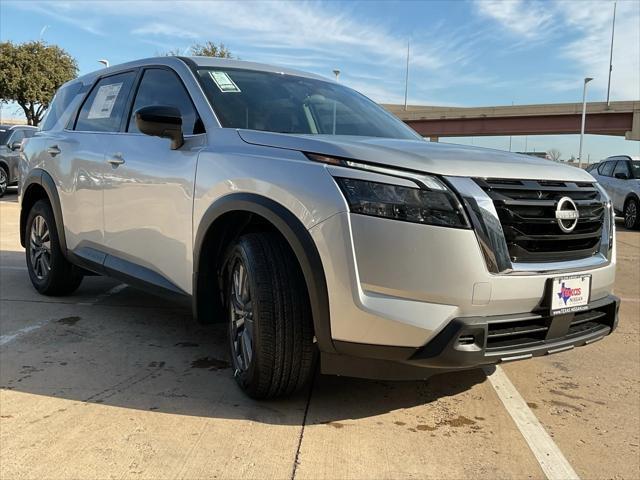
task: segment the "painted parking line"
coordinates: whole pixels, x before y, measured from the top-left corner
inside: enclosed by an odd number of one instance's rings
[[[4,270],[21,271],[27,271],[27,267],[17,266],[0,266],[0,270]]]
[[[12,333],[3,335],[0,336],[0,346],[5,345],[24,335],[43,327],[48,324],[52,320],[45,320],[23,328]],[[89,302],[79,303],[73,303],[76,305],[90,306],[94,305],[110,296],[118,293],[128,287],[126,284],[120,284],[99,295],[96,298]],[[51,302],[54,303],[64,303],[62,302]]]
[[[9,334],[1,335],[0,338],[0,346],[7,344],[20,337],[26,334],[43,327],[52,320],[45,320],[47,321],[42,321],[32,325],[23,328],[15,332]]]
[[[94,305],[109,297],[118,293],[122,291],[129,286],[125,284],[120,284],[113,287],[104,293],[100,294],[94,299],[88,302],[83,302],[77,304],[79,305]]]
[[[578,476],[553,440],[535,416],[500,366],[495,366],[495,370],[491,367],[484,368],[492,386],[529,446],[546,476],[550,480],[579,480]]]

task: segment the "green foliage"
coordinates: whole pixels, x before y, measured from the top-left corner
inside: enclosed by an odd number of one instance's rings
[[[232,58],[232,55],[229,49],[222,43],[218,45],[210,41],[208,41],[203,44],[194,44],[191,48],[191,54],[195,56],[204,56],[224,58]]]
[[[194,44],[189,49],[190,55],[197,56],[205,56],[223,58],[233,58],[231,52],[223,43],[217,44],[208,40],[207,42]],[[166,56],[179,56],[184,55],[183,50],[176,48],[160,54]]]
[[[60,47],[53,45],[49,45],[41,41],[34,41],[18,44],[9,41],[0,43],[0,101],[7,102],[12,101],[18,103],[23,110],[29,124],[35,126],[40,122],[56,91],[62,84],[76,77],[78,69],[76,60]]]

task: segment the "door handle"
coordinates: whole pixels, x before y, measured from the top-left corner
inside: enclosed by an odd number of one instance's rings
[[[112,155],[113,156],[106,161],[110,164],[115,168],[125,163],[125,161],[122,154],[120,153],[116,153]]]
[[[52,157],[54,157],[59,154],[61,153],[61,152],[60,148],[56,145],[55,145],[48,148],[47,151]]]

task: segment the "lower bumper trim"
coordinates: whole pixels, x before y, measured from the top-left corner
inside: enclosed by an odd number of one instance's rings
[[[557,353],[593,343],[604,338],[615,330],[618,321],[619,299],[612,295],[590,303],[588,311],[552,316],[546,315],[542,312],[488,317],[465,317],[454,319],[426,345],[420,348],[360,344],[348,342],[334,341],[337,354],[321,353],[321,373],[388,380],[412,380],[425,379],[437,373],[467,369],[504,362],[520,360]]]

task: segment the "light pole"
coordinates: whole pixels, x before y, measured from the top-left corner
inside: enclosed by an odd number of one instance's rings
[[[407,47],[406,67],[405,82],[404,108],[405,112],[407,110],[408,94],[408,87],[409,69],[410,47],[410,42],[408,42]]]
[[[612,29],[611,43],[610,52],[610,60],[608,77],[607,94],[607,108],[611,107],[610,106],[610,90],[612,70],[612,61],[614,42],[615,27],[616,9],[616,2],[614,2]]]
[[[103,64],[105,68],[108,68],[110,65],[108,60],[106,59],[101,59],[97,62]]]
[[[582,158],[583,140],[585,128],[586,112],[586,96],[587,84],[594,79],[590,77],[584,78],[583,93],[583,100],[582,115],[581,128],[579,150],[579,154],[578,159],[579,167],[582,168]]]
[[[334,73],[336,82],[338,82],[339,78],[339,76],[341,72],[339,69],[334,69],[333,72]]]

